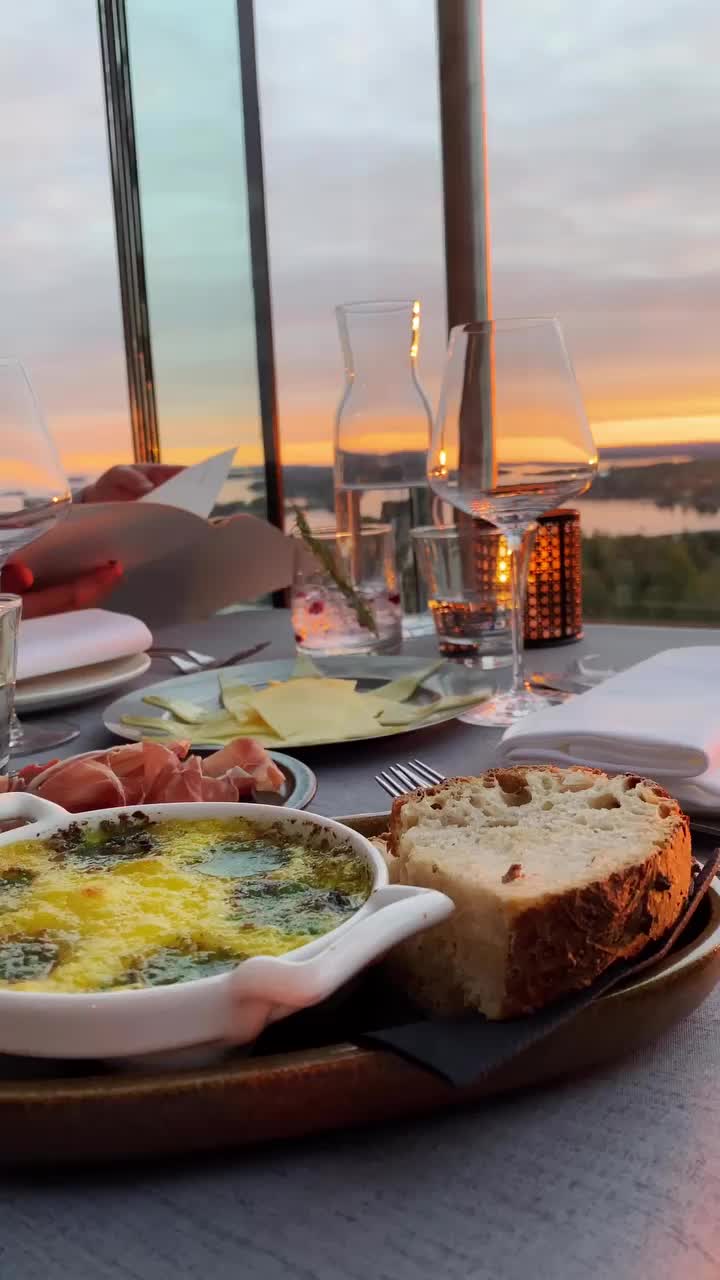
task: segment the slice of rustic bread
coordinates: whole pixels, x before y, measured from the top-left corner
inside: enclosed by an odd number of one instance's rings
[[[387,857],[392,881],[440,889],[452,898],[457,909],[447,921],[397,948],[390,957],[391,967],[420,1005],[443,1015],[473,1008],[496,1020],[536,1010],[568,992],[587,986],[613,962],[632,957],[669,930],[684,908],[691,882],[691,848],[688,822],[675,801],[652,781],[629,775],[612,777],[591,769],[534,766],[492,770],[477,778],[455,778],[428,790],[413,792],[393,802]]]

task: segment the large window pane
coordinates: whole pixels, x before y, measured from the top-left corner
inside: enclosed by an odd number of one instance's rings
[[[356,6],[309,0],[289,5],[286,0],[261,0],[256,12],[281,437],[287,497],[306,496],[315,504],[327,505],[331,482],[333,421],[344,378],[333,307],[347,300],[418,297],[424,301],[419,373],[428,394],[435,396],[444,348],[445,326],[441,164],[433,2],[370,0]]]
[[[237,444],[236,467],[257,467],[262,461],[253,295],[248,224],[248,207],[236,0],[214,0],[210,6],[195,0],[127,0],[127,14],[147,282],[161,446],[164,460],[188,463]],[[249,496],[241,481],[228,496]]]
[[[29,4],[3,6],[0,51],[0,153],[2,157],[2,198],[0,202],[0,354],[15,354],[26,364],[71,477],[94,475],[116,461],[131,459],[132,452],[103,95],[95,5],[86,0],[34,0]]]
[[[563,321],[605,467],[589,498],[580,502],[586,535],[586,603],[596,616],[696,621],[720,618],[720,379],[718,356],[720,325],[720,170],[713,159],[720,118],[716,51],[720,37],[720,14],[714,0],[637,0],[579,7],[575,0],[507,0],[485,4],[487,77],[495,297],[497,314],[557,312]]]

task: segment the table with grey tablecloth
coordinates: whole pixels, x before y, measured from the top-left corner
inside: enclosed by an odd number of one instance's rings
[[[716,1280],[720,1275],[720,1112],[717,1075],[720,1064],[720,995],[714,994],[699,1010],[648,1049],[615,1065],[549,1089],[488,1101],[468,1111],[219,1156],[83,1170],[4,1175],[0,1224],[0,1277],[4,1280],[87,1278],[91,1280],[206,1280],[238,1276],[245,1280],[587,1280]],[[373,775],[392,761],[420,756],[446,773],[473,773],[491,764],[499,732],[454,723],[379,742],[309,750],[301,753],[320,778],[315,810],[334,815],[379,810],[385,805]],[[666,647],[718,643],[716,631],[646,627],[590,626],[581,645],[528,654],[530,667],[557,669],[581,654],[596,653],[602,666],[624,667]],[[294,647],[288,616],[279,610],[236,613],[156,637],[223,655],[260,638],[273,640],[263,657],[286,656]],[[65,753],[110,743],[101,721],[102,702],[57,714],[82,726],[81,736]],[[408,644],[410,653],[432,653],[431,638]],[[173,673],[157,660],[143,682]]]

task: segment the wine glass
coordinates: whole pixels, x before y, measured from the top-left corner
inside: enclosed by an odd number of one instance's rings
[[[437,495],[468,515],[489,521],[503,533],[508,546],[511,578],[513,662],[511,689],[467,712],[460,718],[470,723],[505,727],[548,703],[544,697],[526,687],[523,669],[523,631],[525,586],[528,556],[524,555],[537,517],[588,490],[597,469],[597,453],[560,326],[555,318],[520,318],[465,324],[451,330],[439,405],[434,423],[428,462],[429,483]]]
[[[54,444],[48,432],[25,369],[17,359],[0,357],[0,572],[12,555],[50,530],[69,509],[71,501],[70,490]],[[14,756],[47,750],[75,738],[79,731],[68,725],[42,726],[20,726],[10,698],[10,749]]]

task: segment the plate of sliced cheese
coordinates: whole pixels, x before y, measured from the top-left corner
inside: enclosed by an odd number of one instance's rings
[[[279,749],[373,739],[436,725],[455,718],[462,709],[482,701],[492,690],[476,685],[476,673],[439,660],[421,667],[418,658],[363,656],[324,658],[316,663],[303,655],[296,659],[259,662],[171,679],[122,696],[107,708],[104,719],[107,729],[125,739],[188,739],[196,750],[213,749],[242,735],[251,736],[269,748]]]

